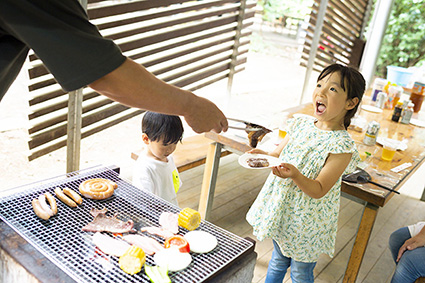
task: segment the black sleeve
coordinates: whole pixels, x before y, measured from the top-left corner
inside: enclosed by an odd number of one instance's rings
[[[0,29],[14,37],[32,49],[43,62],[65,91],[69,91],[77,89],[87,85],[109,73],[121,65],[125,59],[118,46],[111,40],[102,37],[96,27],[89,22],[87,15],[77,0],[1,0],[0,5]]]

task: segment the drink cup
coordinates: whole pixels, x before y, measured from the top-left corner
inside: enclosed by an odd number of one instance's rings
[[[385,161],[392,161],[394,156],[397,149],[397,145],[393,143],[386,143],[383,145],[383,149],[381,159]]]
[[[287,133],[285,129],[283,127],[279,127],[278,137],[279,141],[282,141],[285,137]]]

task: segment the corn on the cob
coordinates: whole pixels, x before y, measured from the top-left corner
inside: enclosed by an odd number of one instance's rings
[[[137,273],[140,272],[145,262],[145,254],[143,250],[139,247],[132,245],[119,259],[119,265],[122,270],[127,273],[132,275]]]
[[[185,208],[179,213],[178,222],[179,226],[180,226],[187,229],[187,230],[191,231],[195,229],[199,226],[201,221],[201,217],[199,212],[190,208]]]

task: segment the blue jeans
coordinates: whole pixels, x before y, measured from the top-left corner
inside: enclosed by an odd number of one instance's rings
[[[282,282],[284,278],[288,268],[291,267],[291,278],[293,283],[305,283],[314,282],[314,277],[313,272],[316,262],[308,263],[300,262],[284,256],[281,251],[277,243],[273,239],[274,250],[273,250],[271,259],[269,262],[265,283],[273,283]]]
[[[411,251],[407,250],[405,251],[396,266],[396,268],[391,283],[404,283],[415,282],[416,279],[420,277],[425,277],[425,247],[419,247]],[[404,227],[399,229],[392,233],[389,239],[389,247],[393,258],[395,262],[400,248],[404,243],[407,240],[411,237],[410,233],[407,227]]]

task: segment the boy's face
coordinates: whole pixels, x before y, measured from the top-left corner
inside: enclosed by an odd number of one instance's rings
[[[167,161],[167,157],[172,154],[175,150],[177,145],[177,143],[168,144],[164,144],[162,139],[158,141],[151,141],[145,133],[142,134],[142,138],[143,142],[147,145],[148,153],[148,155],[157,160],[163,161],[165,162]]]

